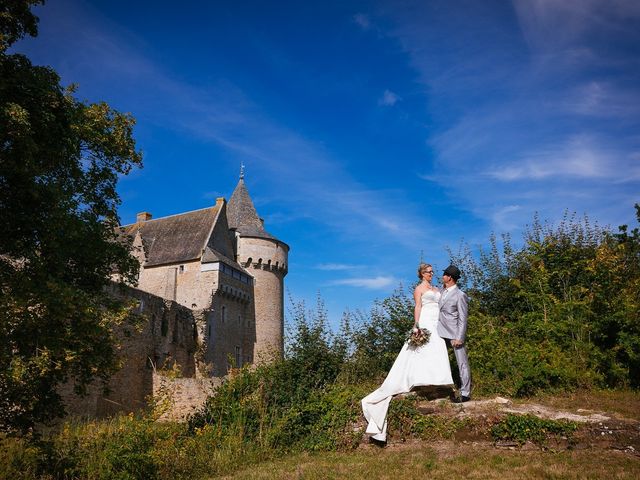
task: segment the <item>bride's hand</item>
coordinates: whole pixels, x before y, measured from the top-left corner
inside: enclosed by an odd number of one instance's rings
[[[418,327],[416,326],[414,326],[412,330],[413,333],[417,333],[418,331]]]

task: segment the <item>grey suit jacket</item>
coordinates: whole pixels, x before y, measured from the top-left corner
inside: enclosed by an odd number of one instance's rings
[[[444,299],[441,297],[439,304],[440,310],[437,330],[439,335],[443,338],[460,340],[464,342],[466,337],[468,310],[468,296],[457,287],[448,292]]]

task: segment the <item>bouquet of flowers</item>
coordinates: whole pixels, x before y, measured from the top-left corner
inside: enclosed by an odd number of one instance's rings
[[[421,346],[425,344],[429,341],[430,337],[430,331],[425,328],[414,328],[408,332],[407,337],[407,341],[410,347],[416,348]]]

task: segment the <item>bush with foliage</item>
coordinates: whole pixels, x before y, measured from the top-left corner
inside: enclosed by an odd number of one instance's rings
[[[629,232],[627,226],[620,227],[618,234],[593,224],[589,220],[568,216],[555,228],[536,219],[525,235],[521,248],[514,248],[508,236],[504,236],[501,252],[495,237],[491,238],[489,251],[481,251],[478,260],[469,252],[454,258],[466,275],[466,284],[471,300],[468,336],[469,353],[476,384],[482,391],[527,396],[543,390],[566,389],[585,386],[638,387],[640,380],[640,230],[636,228]],[[637,216],[640,223],[640,206],[636,205]]]
[[[204,407],[190,418],[188,423],[191,431],[210,426],[229,432],[242,433],[243,442],[278,451],[347,448],[356,444],[359,435],[354,436],[353,425],[361,414],[360,401],[367,391],[356,385],[350,385],[336,381],[346,360],[344,344],[330,330],[326,322],[326,311],[320,299],[315,312],[307,312],[303,303],[293,305],[294,320],[287,346],[287,352],[284,359],[254,369],[244,368],[217,389],[214,395],[208,398]]]
[[[522,444],[528,441],[542,445],[547,440],[549,436],[562,436],[569,437],[577,430],[578,426],[575,422],[564,420],[556,420],[544,419],[531,415],[518,415],[510,414],[491,428],[491,434],[494,440],[498,441],[503,440],[511,440]]]

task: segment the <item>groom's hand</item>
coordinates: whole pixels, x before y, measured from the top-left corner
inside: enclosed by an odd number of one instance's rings
[[[451,344],[454,348],[458,348],[462,346],[464,342],[460,341],[462,340],[453,339],[451,340]]]

